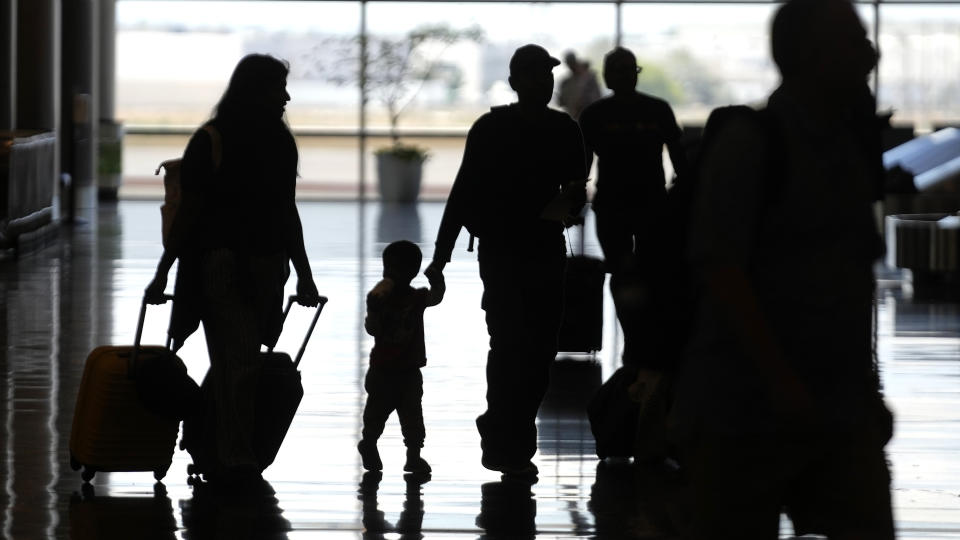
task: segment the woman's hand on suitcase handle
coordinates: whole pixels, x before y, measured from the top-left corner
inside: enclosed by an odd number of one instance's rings
[[[303,306],[310,307],[316,307],[319,303],[319,294],[314,281],[311,276],[306,276],[306,277],[298,279],[296,290],[297,290],[297,302]]]
[[[167,276],[158,273],[145,289],[145,299],[147,303],[154,305],[165,304],[168,298],[164,293],[167,283]]]

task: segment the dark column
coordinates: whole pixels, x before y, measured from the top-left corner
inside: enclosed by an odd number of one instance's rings
[[[115,200],[122,181],[122,154],[123,126],[116,120],[115,104],[116,74],[116,0],[99,0],[99,44],[98,89],[97,93],[99,113],[98,176],[97,180],[99,200]]]
[[[96,71],[98,60],[99,39],[96,31],[100,17],[97,0],[73,0],[62,3],[63,17],[61,108],[62,120],[61,171],[71,174],[71,186],[66,195],[65,212],[69,221],[77,214],[86,214],[96,207],[95,158],[95,135],[98,104],[94,98],[99,82]]]
[[[7,402],[4,436],[7,466],[4,482],[8,498],[9,520],[3,524],[3,531],[12,538],[36,537],[39,530],[52,537],[56,522],[57,494],[50,488],[56,480],[60,461],[59,434],[51,428],[57,405],[52,389],[57,386],[58,366],[42,341],[24,342],[24,336],[37,335],[36,328],[48,329],[51,341],[58,334],[59,322],[52,315],[59,300],[55,266],[49,272],[19,287],[17,298],[5,297],[3,309],[7,310],[7,347],[19,352],[8,356],[3,375]],[[59,43],[60,3],[56,0],[26,0],[16,3],[16,125],[18,129],[57,131],[59,122]],[[20,182],[55,182],[54,178],[27,177],[10,180]],[[26,186],[25,191],[36,191],[40,186]],[[55,162],[52,171],[59,170]],[[50,201],[30,201],[42,204]]]
[[[16,99],[17,129],[57,130],[59,121],[59,32],[60,19],[59,4],[56,0],[32,0],[16,3],[17,27],[16,60]]]
[[[0,0],[0,130],[12,130],[16,123],[16,109],[15,105],[16,97],[15,75],[16,61],[16,10],[17,0]]]
[[[98,30],[99,40],[98,99],[100,120],[115,121],[115,100],[116,54],[116,0],[99,0],[99,26]]]
[[[60,3],[56,0],[30,0],[15,3],[16,17],[16,73],[15,104],[16,118],[15,129],[59,132],[60,116],[59,100],[60,84],[59,70],[60,60]],[[47,180],[52,184],[53,195],[52,216],[55,220],[59,218],[59,192],[55,174]],[[52,171],[59,171],[59,159],[55,153]]]

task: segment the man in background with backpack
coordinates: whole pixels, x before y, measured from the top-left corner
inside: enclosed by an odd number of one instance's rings
[[[782,509],[791,517],[797,535],[820,534],[832,538],[894,539],[889,473],[883,447],[892,435],[892,418],[881,397],[872,334],[874,287],[873,265],[883,252],[873,211],[881,178],[879,135],[881,126],[866,79],[878,59],[854,7],[848,0],[789,0],[775,15],[771,31],[773,56],[783,78],[780,87],[770,96],[766,110],[727,118],[700,156],[687,255],[703,291],[677,385],[672,417],[683,466],[691,488],[692,518],[691,538],[776,539]]]
[[[441,271],[449,259],[462,226],[479,239],[478,258],[484,289],[482,302],[490,340],[487,368],[487,410],[476,421],[481,437],[483,467],[508,475],[534,479],[539,471],[531,461],[537,447],[536,416],[547,388],[550,365],[555,359],[562,312],[562,289],[565,255],[562,219],[581,209],[585,201],[585,173],[582,141],[578,127],[567,114],[547,108],[555,87],[552,69],[561,63],[536,44],[518,48],[510,60],[510,85],[518,94],[518,102],[495,108],[477,120],[468,133],[462,163],[449,196],[437,236],[435,253],[428,271]]]

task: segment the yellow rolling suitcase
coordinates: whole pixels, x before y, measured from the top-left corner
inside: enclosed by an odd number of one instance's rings
[[[164,477],[171,463],[179,428],[179,420],[173,415],[159,413],[146,409],[133,372],[140,367],[146,369],[160,362],[179,368],[184,364],[166,346],[139,346],[147,304],[145,300],[141,307],[134,346],[104,346],[94,349],[87,358],[75,406],[70,442],[70,464],[75,471],[83,467],[82,477],[85,482],[91,480],[96,472],[135,471],[152,471],[158,481]],[[171,399],[175,399],[175,392],[171,392]],[[182,367],[183,376],[188,376]]]

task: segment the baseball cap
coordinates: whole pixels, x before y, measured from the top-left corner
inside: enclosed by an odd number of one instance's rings
[[[509,68],[511,74],[527,72],[538,69],[551,69],[561,63],[559,60],[551,56],[543,47],[533,44],[528,44],[516,49],[510,60]]]

